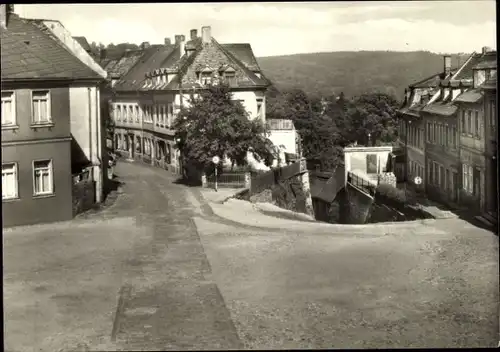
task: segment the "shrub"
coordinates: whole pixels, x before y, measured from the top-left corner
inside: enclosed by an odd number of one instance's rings
[[[403,204],[414,203],[406,194],[405,190],[396,188],[389,184],[379,184],[376,189],[375,196],[381,196],[385,198],[390,201],[392,201]]]

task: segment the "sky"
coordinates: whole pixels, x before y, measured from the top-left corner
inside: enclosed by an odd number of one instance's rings
[[[151,44],[163,44],[165,36],[173,39],[175,34],[183,34],[188,38],[190,29],[197,29],[200,34],[202,26],[211,26],[211,33],[219,43],[250,43],[257,57],[317,52],[374,50],[407,51],[423,50],[439,53],[469,53],[480,50],[485,46],[496,48],[496,19],[495,0],[448,1],[338,2],[288,2],[188,3],[169,3],[61,4],[15,5],[15,12],[26,18],[41,18],[59,20],[75,36],[85,36],[89,42],[118,43],[127,42],[139,44],[148,40]]]

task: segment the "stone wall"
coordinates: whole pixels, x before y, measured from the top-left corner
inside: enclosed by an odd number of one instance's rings
[[[345,190],[345,197],[341,205],[341,210],[342,214],[340,217],[341,223],[348,224],[364,224],[369,216],[371,207],[374,201],[374,198],[368,195],[349,184],[347,184]]]
[[[95,182],[90,180],[86,180],[73,184],[72,190],[73,208],[73,216],[86,211],[92,208],[95,204]]]

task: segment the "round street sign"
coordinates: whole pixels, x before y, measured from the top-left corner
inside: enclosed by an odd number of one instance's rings
[[[212,162],[215,164],[218,164],[220,160],[221,159],[217,156],[215,156],[212,158]]]
[[[422,178],[418,176],[416,178],[415,176],[414,182],[415,184],[420,185],[422,182]]]

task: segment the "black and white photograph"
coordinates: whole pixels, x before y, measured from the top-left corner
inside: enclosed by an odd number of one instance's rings
[[[33,352],[443,348],[500,348],[500,304],[498,214],[497,11],[494,0],[444,1],[206,2],[0,4],[3,305],[4,351]]]

